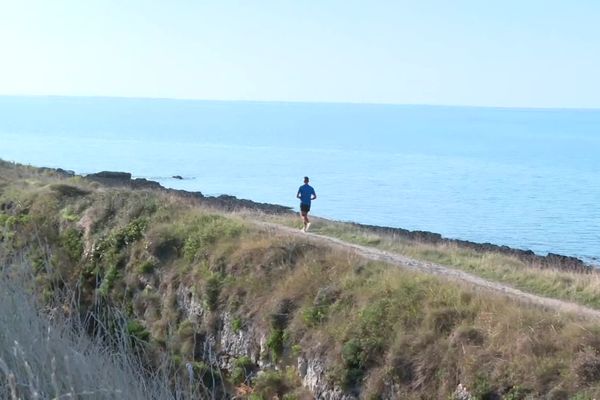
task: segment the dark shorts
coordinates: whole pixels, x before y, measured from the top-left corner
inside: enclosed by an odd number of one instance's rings
[[[301,202],[300,207],[301,212],[305,212],[306,213],[310,211],[310,205],[308,204],[302,204]]]

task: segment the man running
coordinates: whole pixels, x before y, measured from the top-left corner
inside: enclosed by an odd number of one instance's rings
[[[300,199],[300,204],[301,216],[303,220],[303,226],[302,231],[307,232],[310,226],[310,222],[308,218],[308,213],[310,210],[311,205],[311,201],[317,198],[315,191],[309,184],[309,178],[304,176],[304,184],[298,189],[297,198]]]

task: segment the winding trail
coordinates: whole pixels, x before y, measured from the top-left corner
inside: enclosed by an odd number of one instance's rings
[[[567,301],[550,298],[528,293],[504,284],[482,278],[454,268],[425,261],[418,260],[395,253],[371,247],[350,243],[339,239],[310,232],[305,233],[300,230],[277,224],[266,222],[257,222],[257,224],[273,232],[285,233],[296,237],[300,237],[315,243],[329,245],[336,248],[352,252],[367,259],[384,262],[405,269],[441,276],[454,281],[466,283],[482,289],[489,290],[517,300],[523,303],[538,306],[548,310],[578,314],[581,317],[591,319],[600,319],[600,311],[586,306]]]

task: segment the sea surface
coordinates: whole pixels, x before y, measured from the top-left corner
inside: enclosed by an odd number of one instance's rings
[[[131,171],[135,176],[158,180],[165,186],[213,195],[229,194],[258,201],[297,207],[296,192],[306,174],[317,192],[312,214],[335,219],[441,233],[445,237],[500,244],[544,254],[550,252],[576,256],[594,264],[600,264],[600,110],[557,110],[424,106],[256,102],[231,102],[143,99],[39,97],[0,97],[0,158],[38,166],[59,167],[83,174],[105,170]],[[173,174],[184,176],[184,180],[172,179]]]

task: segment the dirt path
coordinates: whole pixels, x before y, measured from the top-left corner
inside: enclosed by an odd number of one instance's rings
[[[425,261],[416,260],[402,255],[371,247],[354,244],[338,239],[313,233],[305,233],[300,230],[272,223],[260,222],[259,224],[271,231],[283,232],[296,237],[301,237],[316,243],[330,245],[334,247],[353,252],[358,255],[371,260],[385,262],[406,269],[442,276],[455,281],[468,283],[476,287],[500,293],[504,295],[518,300],[524,303],[540,306],[546,309],[564,312],[575,313],[585,318],[600,319],[600,311],[571,302],[545,297],[525,292],[507,285],[482,278],[457,269]]]

